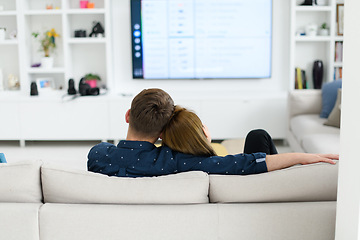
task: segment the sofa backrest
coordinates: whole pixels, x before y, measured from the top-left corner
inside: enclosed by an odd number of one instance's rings
[[[0,202],[15,203],[42,203],[42,192],[40,178],[40,166],[44,163],[38,159],[33,161],[24,161],[12,163],[0,163]]]
[[[294,116],[302,114],[320,114],[322,106],[322,99],[321,90],[313,89],[308,89],[306,90],[294,90],[289,92],[288,99],[288,111],[289,119]]]
[[[75,203],[116,204],[189,204],[208,203],[209,179],[208,175],[203,172],[188,172],[156,177],[132,178],[111,177],[96,173],[68,168],[52,164],[44,164],[41,169],[41,174],[44,199],[44,203]]]
[[[209,197],[211,203],[254,203],[277,202],[305,202],[328,201],[336,201],[337,197],[338,167],[338,163],[334,165],[327,163],[319,163],[307,165],[299,165],[284,169],[261,174],[246,176],[236,176],[210,175],[210,188]]]

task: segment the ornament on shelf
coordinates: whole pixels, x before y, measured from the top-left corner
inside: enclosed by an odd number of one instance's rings
[[[16,39],[17,37],[17,30],[16,29],[14,30],[11,32],[10,31],[9,38],[12,39]]]
[[[100,33],[103,37],[104,33],[104,30],[100,22],[98,22],[94,21],[93,24],[94,26],[91,33],[90,32],[89,37],[97,37]]]
[[[37,86],[36,82],[31,82],[30,93],[31,96],[37,96],[38,94]]]
[[[49,9],[53,9],[53,5],[46,5],[46,9],[51,10]]]
[[[89,1],[80,1],[80,8],[87,8],[87,5]]]
[[[58,35],[60,34],[56,33],[56,32],[54,28],[49,31],[46,31],[43,35],[39,40],[41,44],[40,51],[44,51],[45,56],[41,59],[41,67],[44,68],[52,68],[53,66],[53,59],[54,58],[50,57],[50,52],[51,52],[55,50],[57,46],[55,42],[55,38],[60,36]],[[40,35],[38,32],[33,32],[32,35],[35,39],[36,38]]]
[[[309,24],[306,28],[306,36],[316,36],[318,31],[318,27],[317,24]]]
[[[20,88],[20,84],[19,79],[12,74],[9,74],[8,77],[8,86],[9,90],[18,90]]]

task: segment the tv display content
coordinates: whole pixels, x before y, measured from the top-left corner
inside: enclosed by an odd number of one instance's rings
[[[133,79],[200,79],[253,78],[271,78],[272,22],[272,0],[131,0],[132,47]]]

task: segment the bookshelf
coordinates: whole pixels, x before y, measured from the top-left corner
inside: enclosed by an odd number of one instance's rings
[[[79,1],[69,0],[16,0],[12,1],[4,0],[0,0],[0,4],[4,9],[0,13],[0,23],[5,22],[7,26],[0,26],[7,28],[5,41],[0,41],[0,67],[3,71],[4,86],[6,92],[6,79],[9,74],[13,74],[20,79],[20,88],[17,94],[24,95],[29,95],[31,82],[39,78],[49,77],[54,79],[56,90],[66,89],[70,78],[74,78],[76,86],[81,77],[88,73],[95,73],[101,76],[101,85],[106,85],[111,88],[113,76],[111,42],[110,0],[94,0],[95,8],[91,9],[81,9],[79,5]],[[50,56],[54,57],[54,68],[48,69],[31,67],[34,63],[39,63],[44,52],[39,52],[40,43],[32,37],[31,33],[36,31],[42,33],[53,28],[60,34],[60,38],[56,38],[57,50]],[[85,29],[87,36],[91,33],[93,22],[100,22],[105,31],[105,35],[100,38],[74,38],[74,30]],[[9,39],[9,33],[16,29],[18,33],[17,38],[13,40]],[[53,9],[46,9],[46,5],[52,5]]]
[[[333,81],[337,70],[342,67],[342,61],[335,58],[337,49],[336,46],[337,42],[343,43],[343,37],[338,35],[337,20],[337,4],[343,4],[345,0],[328,0],[326,6],[301,6],[299,5],[305,1],[301,0],[291,0],[290,51],[290,76],[289,89],[291,90],[295,88],[295,68],[299,68],[305,72],[309,88],[314,88],[313,84],[312,69],[315,60],[322,60],[324,67],[324,71],[323,84],[327,82]],[[324,22],[329,28],[329,36],[321,36],[318,34],[315,36],[300,35],[301,32],[306,32],[306,27],[311,24],[316,24],[319,30]]]

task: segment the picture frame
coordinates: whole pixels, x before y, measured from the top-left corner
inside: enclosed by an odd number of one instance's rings
[[[52,78],[37,78],[36,81],[37,87],[39,92],[48,91],[53,90],[55,88],[54,79]]]
[[[337,4],[337,31],[339,36],[343,36],[344,30],[344,4]]]

